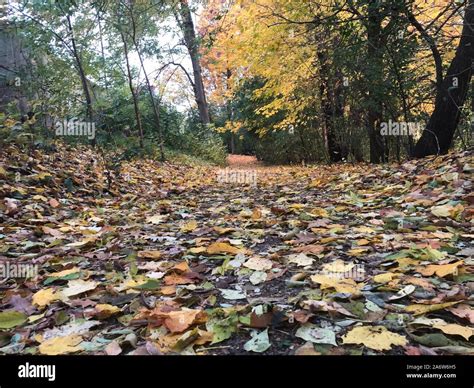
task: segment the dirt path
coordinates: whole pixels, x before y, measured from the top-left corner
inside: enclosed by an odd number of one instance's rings
[[[262,163],[258,161],[256,157],[255,156],[241,155],[229,155],[227,159],[227,166],[230,168],[254,168],[261,167]]]

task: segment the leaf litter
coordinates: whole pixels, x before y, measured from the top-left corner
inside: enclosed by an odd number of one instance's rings
[[[66,149],[47,155],[38,150],[25,154],[11,146],[0,154],[0,259],[4,272],[0,286],[0,354],[245,354],[249,352],[275,354],[473,354],[473,293],[474,285],[473,234],[472,153],[455,154],[397,165],[349,165],[290,167],[238,166],[257,169],[258,185],[237,187],[217,181],[216,167],[140,161],[127,162],[109,187],[102,159],[88,148]],[[31,277],[11,273],[23,265],[38,270]]]

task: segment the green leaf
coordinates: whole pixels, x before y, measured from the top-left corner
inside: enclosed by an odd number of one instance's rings
[[[160,288],[161,286],[161,282],[154,279],[151,279],[146,282],[146,283],[133,287],[134,289],[147,290],[155,290]]]
[[[238,325],[239,319],[238,315],[235,311],[230,313],[226,318],[222,319],[224,313],[222,309],[216,309],[210,314],[211,318],[206,324],[207,330],[213,332],[213,338],[212,345],[223,341],[231,337],[233,333],[237,332]]]
[[[48,285],[58,280],[72,280],[77,279],[79,278],[81,274],[80,271],[75,273],[70,274],[60,277],[47,277],[43,283],[44,285]]]
[[[26,322],[27,318],[28,317],[24,314],[20,312],[14,311],[6,311],[0,313],[0,329],[8,329],[21,325]]]
[[[253,338],[244,344],[244,348],[246,351],[250,351],[258,353],[262,353],[269,349],[271,345],[269,341],[268,332],[268,328],[260,333],[253,331],[251,335]]]

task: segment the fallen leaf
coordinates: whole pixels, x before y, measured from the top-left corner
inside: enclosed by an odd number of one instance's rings
[[[301,254],[290,255],[288,258],[288,263],[293,263],[297,265],[297,266],[301,266],[304,267],[312,265],[314,261],[314,259],[310,258],[310,257],[303,253],[299,253]]]
[[[311,210],[310,213],[311,214],[317,217],[321,217],[325,218],[329,216],[329,214],[325,209],[321,208],[315,208]]]
[[[0,329],[8,329],[21,325],[27,321],[27,316],[23,313],[15,311],[2,311],[4,312],[0,312]]]
[[[397,300],[405,297],[409,295],[415,291],[416,289],[416,287],[412,285],[408,285],[405,287],[396,293],[397,294],[390,297],[389,300]]]
[[[122,350],[118,342],[116,341],[111,341],[104,349],[105,353],[110,356],[119,355],[122,351]]]
[[[63,289],[62,292],[63,295],[69,298],[69,297],[81,294],[88,291],[95,289],[97,287],[98,283],[94,281],[87,281],[80,279],[76,279],[78,280],[69,280],[67,288]]]
[[[154,216],[153,216],[146,218],[146,222],[148,223],[155,224],[159,224],[163,222],[167,219],[167,216],[165,215],[156,215]]]
[[[360,326],[354,328],[342,337],[344,344],[362,344],[372,349],[380,351],[391,349],[393,345],[398,346],[404,346],[408,343],[405,337],[389,331],[383,326]]]
[[[449,308],[447,310],[458,317],[467,319],[472,324],[474,324],[474,309],[470,306],[466,304],[461,304],[457,306]]]
[[[100,319],[106,319],[122,310],[116,306],[115,306],[108,304],[98,304],[95,306],[95,310],[97,314],[97,318]]]
[[[194,248],[190,248],[189,251],[190,253],[197,254],[201,253],[206,252],[207,249],[204,247],[192,247]]]
[[[269,270],[273,267],[273,263],[271,260],[263,258],[257,257],[252,257],[242,265],[246,266],[244,267],[257,271],[262,271]]]
[[[269,341],[268,328],[260,333],[254,331],[251,333],[252,339],[244,344],[244,348],[246,351],[250,351],[258,353],[262,353],[269,349],[271,345]]]
[[[147,250],[145,251],[139,251],[137,255],[138,258],[147,259],[154,259],[154,260],[162,258],[161,257],[161,252],[156,250]]]
[[[324,245],[319,245],[314,244],[310,245],[307,245],[299,247],[292,249],[296,252],[301,253],[314,255],[318,255],[322,253],[326,248]]]
[[[424,276],[431,276],[435,274],[440,277],[444,277],[450,275],[456,275],[458,272],[458,267],[464,264],[464,261],[459,261],[451,264],[439,265],[429,265],[425,267],[416,267],[416,271],[420,273]]]
[[[184,331],[194,324],[201,324],[206,322],[207,318],[206,313],[200,310],[187,309],[185,308],[179,311],[172,311],[167,314],[167,317],[164,322],[165,326],[173,333],[179,333]]]
[[[332,345],[337,346],[335,334],[333,330],[318,327],[318,326],[309,323],[299,327],[295,335],[295,336],[309,342],[323,344],[328,344]]]
[[[353,279],[337,278],[319,274],[311,276],[311,280],[315,283],[320,284],[321,289],[334,288],[337,292],[344,293],[349,293],[355,296],[360,295],[360,290],[362,285],[356,283]]]
[[[236,290],[226,289],[220,289],[222,295],[224,299],[233,300],[246,299],[247,296],[246,296],[245,292],[240,291]]]
[[[303,302],[303,306],[308,309],[312,312],[322,311],[331,313],[336,312],[347,316],[354,317],[354,315],[338,303],[334,301],[331,302],[325,301],[308,300]]]
[[[355,263],[346,263],[342,260],[338,259],[330,263],[327,263],[322,266],[324,273],[350,273],[351,270],[355,267]]]
[[[56,199],[52,198],[49,201],[49,205],[54,208],[57,208],[60,204]]]
[[[80,346],[78,346],[82,341],[81,336],[77,335],[70,335],[68,336],[51,338],[41,343],[38,347],[40,354],[49,355],[60,355],[64,354],[73,353],[81,350]]]
[[[257,285],[262,283],[266,281],[267,279],[267,275],[265,272],[259,271],[254,271],[249,278],[249,280],[253,285]]]
[[[321,355],[321,353],[317,352],[314,348],[314,347],[313,343],[309,342],[307,342],[296,350],[295,353],[296,356],[312,356]]]
[[[186,223],[181,226],[180,230],[182,233],[191,232],[195,230],[198,226],[198,224],[196,220],[192,220]]]
[[[34,294],[32,298],[32,304],[37,306],[41,308],[46,306],[55,301],[61,300],[65,297],[61,291],[58,291],[53,288],[47,288],[39,291]]]
[[[388,272],[387,273],[379,274],[374,276],[373,279],[374,282],[382,284],[390,282],[393,278],[394,278],[395,274]]]
[[[449,302],[445,303],[428,305],[422,304],[416,304],[410,305],[405,308],[405,311],[412,313],[416,316],[417,315],[425,314],[431,312],[447,308],[456,304],[461,303],[458,301],[454,301],[456,302]]]
[[[227,243],[214,243],[208,246],[206,252],[208,254],[212,255],[217,254],[221,254],[226,253],[235,255],[241,253],[246,253],[246,250],[237,248]]]
[[[470,337],[474,335],[474,329],[456,324],[436,324],[432,327],[440,330],[446,334],[453,335],[459,335],[463,337],[467,340],[469,341]]]

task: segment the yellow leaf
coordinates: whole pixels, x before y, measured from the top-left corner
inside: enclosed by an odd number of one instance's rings
[[[121,291],[141,286],[145,284],[146,284],[147,280],[143,277],[140,277],[136,279],[128,279],[126,280],[117,287],[115,287],[116,290],[120,292]]]
[[[323,270],[327,272],[335,272],[342,273],[351,271],[354,268],[355,264],[353,263],[345,263],[342,259],[338,259],[334,261],[323,265]]]
[[[180,231],[184,233],[194,231],[198,226],[198,224],[196,220],[192,220],[188,222],[181,226]]]
[[[115,306],[108,304],[97,304],[95,307],[96,312],[99,319],[106,319],[122,310],[116,306]]]
[[[415,314],[413,315],[419,315],[434,311],[440,310],[454,305],[460,303],[460,301],[456,301],[454,302],[450,302],[438,304],[426,305],[422,304],[418,304],[410,305],[405,308],[405,311],[410,312]]]
[[[356,256],[356,257],[360,256],[368,250],[367,248],[355,248],[357,249],[352,249],[347,252],[349,256]]]
[[[387,272],[389,273],[385,273],[377,275],[373,277],[374,282],[379,283],[387,283],[391,281],[393,279],[394,275],[393,273]]]
[[[219,235],[223,235],[234,231],[236,229],[232,228],[224,228],[215,226],[214,229]]]
[[[44,307],[50,304],[51,302],[64,299],[63,298],[63,294],[59,291],[54,290],[56,289],[50,288],[46,288],[48,289],[44,289],[37,292],[33,295],[32,300],[33,305],[35,305],[39,307]]]
[[[348,279],[340,278],[342,279],[319,274],[311,276],[311,280],[315,283],[320,284],[320,289],[334,288],[337,292],[344,293],[349,293],[355,296],[360,294],[360,288],[363,286],[358,284],[352,279]]]
[[[293,204],[288,207],[291,209],[296,209],[298,210],[303,208],[306,206],[303,204]]]
[[[355,227],[354,230],[355,231],[359,233],[368,234],[376,233],[374,232],[376,231],[372,228],[365,226],[361,226],[359,227]]]
[[[429,265],[425,267],[416,267],[418,272],[425,276],[431,276],[435,274],[440,277],[444,277],[453,274],[457,274],[458,268],[460,266],[464,263],[462,260],[457,262],[449,264],[443,265]]]
[[[362,344],[369,348],[380,351],[385,350],[390,350],[393,345],[400,346],[404,346],[408,343],[404,336],[389,331],[383,326],[361,326],[353,329],[343,337],[343,344]]]
[[[336,241],[339,239],[336,237],[325,237],[327,238],[323,238],[319,241],[323,244],[325,244]]]
[[[69,335],[67,336],[59,337],[55,337],[47,340],[40,344],[38,348],[40,353],[46,355],[58,355],[76,352],[82,350],[78,345],[82,342],[82,338],[78,335]]]
[[[321,208],[315,208],[311,210],[310,214],[311,214],[317,217],[328,217],[329,215],[327,211],[325,209]]]
[[[359,246],[364,246],[370,244],[370,241],[366,239],[359,239],[361,240],[357,240],[356,243]]]
[[[451,335],[459,335],[463,337],[467,340],[469,341],[470,337],[474,335],[474,329],[469,327],[462,326],[457,324],[437,324],[432,327],[440,330],[446,334]]]
[[[218,254],[227,253],[235,255],[241,253],[246,253],[246,249],[241,249],[234,247],[227,243],[219,242],[221,243],[214,243],[207,247],[206,253],[211,254]]]
[[[397,261],[400,269],[404,269],[410,266],[416,265],[419,264],[419,261],[409,258],[401,258],[394,260]]]

